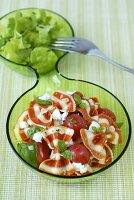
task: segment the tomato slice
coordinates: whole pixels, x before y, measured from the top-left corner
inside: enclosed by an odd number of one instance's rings
[[[54,95],[53,93],[51,100],[52,98],[53,105],[55,105],[59,108],[67,112],[74,112],[76,108],[76,105],[74,100],[72,96],[62,92],[58,91],[56,91],[55,93],[54,91]]]
[[[37,145],[37,160],[38,164],[39,164],[50,157],[50,153],[51,151],[47,144],[45,140],[42,140],[42,143],[38,142],[36,143]]]
[[[66,120],[64,122],[64,126],[65,126],[74,130],[74,134],[72,138],[75,140],[76,139],[80,136],[80,129],[84,128],[86,129],[88,128],[86,120],[81,116],[78,114],[69,114],[71,115],[67,116]]]
[[[80,163],[85,164],[89,162],[90,160],[91,154],[87,148],[82,144],[74,144],[68,149],[70,149],[72,157],[72,161],[76,163]]]

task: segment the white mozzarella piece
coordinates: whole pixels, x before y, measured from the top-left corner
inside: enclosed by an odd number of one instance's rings
[[[37,142],[43,143],[42,142],[42,137],[43,139],[42,134],[41,132],[38,132],[34,134],[32,139]]]
[[[65,112],[61,115],[62,121],[66,121],[65,120],[68,114],[68,112]]]
[[[59,109],[56,108],[53,112],[52,114],[52,118],[55,120],[59,120],[59,122],[62,118],[62,116],[59,110]]]
[[[76,171],[81,173],[82,174],[87,172],[88,171],[92,172],[92,171],[91,167],[87,164],[77,163],[73,162],[72,164]]]
[[[19,127],[22,129],[28,128],[29,125],[28,124],[26,121],[20,121],[19,123]]]

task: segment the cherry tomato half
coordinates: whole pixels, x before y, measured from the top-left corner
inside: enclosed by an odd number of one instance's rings
[[[98,111],[99,114],[104,114],[110,117],[115,121],[116,119],[116,117],[114,113],[110,110],[106,108],[99,108]]]
[[[38,142],[36,143],[37,145],[37,160],[38,164],[39,164],[50,157],[50,150],[45,140],[42,140],[42,143]]]
[[[75,140],[76,139],[80,136],[80,130],[81,128],[85,128],[85,129],[89,127],[87,127],[87,123],[86,121],[83,117],[78,114],[69,114],[71,115],[67,116],[66,120],[64,122],[64,126],[68,127],[69,128],[74,129],[74,134],[72,138]]]
[[[89,162],[91,154],[87,148],[82,144],[74,144],[68,149],[70,149],[72,157],[72,160],[73,162],[85,164]]]

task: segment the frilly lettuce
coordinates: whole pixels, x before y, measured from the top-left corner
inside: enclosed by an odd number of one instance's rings
[[[1,25],[0,27],[1,31],[0,36],[0,54],[6,58],[17,63],[32,66],[38,70],[41,73],[45,72],[45,68],[49,68],[51,70],[54,66],[59,56],[63,55],[63,52],[53,51],[49,49],[49,45],[55,37],[66,36],[66,32],[63,27],[58,21],[54,22],[52,18],[49,16],[47,16],[45,11],[44,10],[40,10],[38,14],[34,12],[32,12],[27,16],[23,16],[22,12],[18,11],[17,11],[15,16],[8,19],[8,22],[6,23],[6,27],[2,29]]]

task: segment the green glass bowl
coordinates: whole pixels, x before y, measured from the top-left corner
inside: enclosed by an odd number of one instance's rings
[[[59,25],[64,28],[64,29],[63,33],[61,32],[59,36],[61,37],[62,36],[67,37],[75,35],[73,29],[68,21],[62,16],[57,13],[54,12],[46,9],[34,8],[24,8],[26,9],[21,9],[13,11],[7,14],[0,18],[0,35],[4,35],[3,34],[6,28],[7,24],[9,18],[15,17],[16,13],[20,10],[24,17],[30,16],[30,14],[34,12],[35,14],[36,12],[37,16],[39,15],[39,11],[42,10],[44,10],[47,16],[50,17],[51,17],[51,23],[53,24],[57,22],[58,22],[58,26]],[[33,75],[33,73],[31,73],[31,70],[29,70],[28,66],[24,64],[17,63],[6,58],[1,55],[1,52],[0,55],[0,60],[3,62],[13,70],[14,70],[26,75]],[[47,66],[47,68],[42,68],[41,66],[37,68],[38,73],[40,74],[44,74],[53,69],[54,69],[55,65],[53,66]],[[56,51],[58,58],[62,57],[62,56],[67,53],[63,52]],[[63,34],[64,32],[64,35],[61,34]]]
[[[79,182],[87,181],[101,174],[109,168],[111,168],[123,155],[127,148],[130,141],[131,135],[131,124],[129,116],[124,106],[117,97],[110,92],[104,88],[98,85],[86,81],[71,79],[64,76],[60,74],[59,69],[66,67],[69,60],[74,58],[73,54],[68,54],[61,59],[60,59],[56,65],[55,69],[43,76],[40,75],[35,71],[37,79],[36,84],[30,89],[20,96],[16,101],[12,107],[8,116],[7,123],[7,136],[10,144],[13,149],[19,158],[35,172],[41,175],[46,179],[55,180],[59,182],[70,183],[75,183]],[[110,109],[116,114],[117,118],[117,122],[123,122],[123,126],[121,127],[122,135],[122,144],[116,145],[113,151],[114,157],[112,163],[106,167],[99,170],[89,175],[85,175],[80,177],[63,177],[50,174],[39,171],[38,169],[32,166],[21,157],[18,152],[16,138],[15,138],[13,129],[18,117],[22,112],[28,108],[30,102],[33,98],[34,95],[40,96],[46,92],[52,94],[55,90],[72,91],[80,91],[86,96],[94,97],[98,97],[101,105]],[[75,55],[77,57],[76,60],[78,55]]]
[[[23,163],[29,167],[35,172],[47,179],[65,183],[75,183],[80,182],[87,181],[99,175],[103,172],[107,171],[107,169],[111,167],[122,157],[126,150],[129,144],[131,136],[131,124],[129,116],[124,106],[117,97],[110,92],[104,88],[98,85],[86,81],[71,79],[64,76],[60,73],[59,69],[63,68],[67,68],[69,63],[74,59],[74,55],[76,60],[79,59],[79,55],[75,54],[62,54],[53,68],[44,69],[43,73],[29,66],[18,64],[8,60],[0,55],[0,59],[7,65],[14,70],[23,73],[23,74],[34,75],[36,79],[36,82],[34,86],[22,94],[15,102],[11,108],[7,118],[6,128],[7,132],[7,137],[10,144],[13,150]],[[101,105],[110,109],[116,114],[117,118],[117,122],[123,122],[122,131],[122,145],[117,145],[114,149],[114,158],[112,163],[106,167],[95,172],[89,175],[85,175],[80,177],[63,177],[50,174],[43,172],[32,166],[25,160],[21,157],[18,151],[17,146],[18,143],[15,137],[14,132],[14,127],[20,114],[29,107],[29,101],[33,100],[33,96],[40,96],[45,93],[49,93],[52,94],[55,90],[72,91],[80,91],[86,96],[94,97],[98,97]],[[46,10],[49,14],[60,19],[66,28],[67,32],[67,36],[73,36],[74,34],[73,30],[70,24],[61,16],[51,11]],[[15,14],[16,11],[13,11],[0,19],[2,21]],[[21,11],[25,12],[32,11],[37,11],[38,9],[29,8],[31,9],[22,9]],[[72,67],[77,67],[76,65]]]

